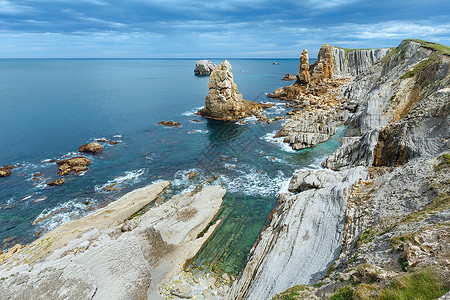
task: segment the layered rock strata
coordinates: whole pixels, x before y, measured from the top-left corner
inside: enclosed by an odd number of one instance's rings
[[[448,140],[450,136],[449,117],[450,108],[448,103],[450,82],[449,69],[450,60],[449,56],[424,46],[418,42],[405,40],[385,58],[370,69],[360,75],[344,89],[343,94],[349,104],[355,106],[356,110],[350,119],[348,128],[341,148],[323,162],[323,166],[336,170],[350,166],[365,165],[370,166],[374,164],[380,166],[397,165],[402,164],[415,157],[425,156],[432,157],[449,147]],[[363,150],[355,154],[358,148]]]
[[[226,299],[270,299],[273,295],[299,283],[306,284],[312,284],[323,276],[326,271],[326,266],[330,265],[338,255],[344,230],[344,217],[346,204],[343,196],[347,188],[360,179],[365,179],[367,174],[363,167],[341,172],[326,170],[305,173],[298,173],[291,182],[290,189],[302,191],[297,194],[282,194],[279,200],[280,204],[272,216],[270,224],[263,230],[257,243],[251,250],[246,266],[232,287],[231,291]],[[305,183],[312,181],[316,182],[312,185]]]
[[[32,243],[18,250],[10,257],[0,264],[0,275],[3,279],[0,288],[0,298],[6,299],[160,299],[159,286],[181,271],[188,260],[194,256],[213,231],[216,225],[208,226],[220,209],[225,190],[218,186],[207,187],[196,193],[177,196],[141,215],[134,215],[142,208],[155,200],[158,196],[170,183],[160,182],[127,194],[120,199],[86,217],[63,224]],[[205,233],[202,237],[198,236],[201,231]]]
[[[272,107],[272,104],[261,104],[243,99],[242,95],[238,91],[237,85],[234,83],[231,65],[225,59],[211,74],[209,84],[208,83],[209,90],[208,94],[205,98],[205,108],[198,111],[198,114],[206,118],[227,121],[236,121],[253,115],[257,116],[261,115],[263,109]]]
[[[195,75],[200,76],[209,76],[213,70],[217,67],[215,64],[208,60],[199,60],[201,61],[197,61],[195,66],[194,73]]]

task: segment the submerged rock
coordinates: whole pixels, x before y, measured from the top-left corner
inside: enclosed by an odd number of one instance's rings
[[[58,186],[62,185],[65,181],[67,179],[63,178],[59,178],[61,179],[57,179],[47,183],[48,186]]]
[[[84,152],[91,153],[96,154],[94,153],[99,153],[103,151],[103,146],[101,146],[101,144],[95,142],[93,143],[85,144],[79,147],[78,150],[78,151],[83,153]]]
[[[243,99],[242,95],[238,91],[237,85],[234,83],[231,65],[225,59],[211,74],[209,84],[208,83],[209,90],[208,94],[205,98],[205,108],[198,111],[198,114],[206,118],[228,121],[236,121],[253,115],[257,116],[260,115],[264,108],[268,108],[274,106],[271,104],[262,104],[246,100]]]
[[[215,64],[208,60],[201,60],[196,62],[196,65],[194,70],[194,74],[198,76],[203,76],[210,75],[213,70],[217,67]]]

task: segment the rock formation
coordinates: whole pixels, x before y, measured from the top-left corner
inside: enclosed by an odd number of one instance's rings
[[[289,81],[296,80],[296,76],[294,76],[289,73],[288,72],[282,80],[287,81]]]
[[[298,194],[283,195],[269,225],[253,248],[245,269],[233,286],[229,299],[269,298],[279,290],[287,290],[273,299],[283,299],[287,296],[297,299],[327,299],[344,287],[358,297],[375,297],[396,281],[406,282],[406,277],[430,272],[434,282],[450,286],[449,246],[448,223],[450,219],[449,192],[450,147],[448,140],[450,136],[449,78],[450,48],[422,41],[406,40],[369,68],[354,70],[351,74],[360,74],[342,90],[343,101],[339,103],[340,109],[346,109],[352,114],[341,147],[324,161],[323,165],[347,174],[354,172],[367,172],[367,178],[360,176],[362,180],[353,180],[339,193],[342,176],[348,180],[349,176],[327,170],[299,172],[295,174],[289,186],[289,191]],[[334,215],[315,206],[323,201],[335,201],[338,194],[345,216],[340,215],[342,223],[331,230],[337,235],[326,239],[331,242],[335,238],[341,241],[341,246],[334,246],[339,257],[331,264],[334,259],[329,256],[329,263],[315,261],[323,267],[314,273],[307,264],[324,246],[319,242],[310,249],[312,235],[309,228],[316,230],[313,239],[317,238]],[[291,128],[284,128],[287,136],[299,126],[304,127],[299,136],[304,135],[310,128],[301,122]],[[329,84],[333,82],[327,77],[330,69],[322,66],[315,73],[325,75],[323,82]],[[295,224],[310,220],[314,223],[303,230]],[[328,276],[312,286],[326,269]],[[311,86],[319,81],[312,75]],[[442,289],[436,297],[444,294],[446,290]],[[328,222],[314,221],[316,217]],[[309,205],[301,209],[295,207],[301,205]],[[300,112],[292,115],[298,119]],[[322,190],[328,191],[320,197]],[[297,256],[307,249],[305,254]]]
[[[317,83],[333,78],[333,47],[328,44],[323,44],[320,49],[318,54],[318,58],[310,67],[311,75],[311,79]]]
[[[84,153],[82,152],[88,153],[92,153],[94,154],[99,153],[103,151],[103,146],[100,144],[96,142],[92,142],[94,143],[85,144],[79,147],[78,150],[79,152]]]
[[[62,185],[65,181],[67,179],[63,178],[59,178],[61,179],[58,179],[51,181],[46,184],[49,186],[58,186]]]
[[[335,47],[334,46],[332,50],[333,58],[333,76],[346,76],[350,75],[355,76],[360,74],[371,67],[374,64],[388,54],[391,48],[367,49],[346,49]]]
[[[389,166],[402,164],[415,157],[425,156],[432,157],[450,147],[446,138],[450,136],[449,117],[450,108],[448,103],[450,79],[448,66],[450,62],[450,58],[446,55],[424,46],[419,42],[405,40],[387,56],[387,57],[359,76],[349,86],[344,89],[343,94],[350,106],[358,107],[350,119],[346,135],[340,148],[323,162],[323,166],[336,170],[350,166],[367,165]]]
[[[211,73],[217,66],[210,61],[208,60],[201,60],[196,62],[196,65],[194,70],[194,74],[198,76],[203,76],[210,75]]]
[[[181,123],[180,122],[170,121],[162,121],[157,124],[159,124],[164,126],[173,127],[177,127],[181,126]]]
[[[208,94],[205,98],[205,108],[198,111],[198,114],[206,118],[227,121],[235,121],[254,115],[259,116],[264,109],[273,106],[272,104],[262,104],[246,100],[243,99],[241,94],[238,92],[237,85],[234,83],[231,65],[225,59],[211,74],[209,84],[208,83],[209,90]]]
[[[74,172],[77,175],[82,172],[86,171],[88,169],[87,165],[91,164],[91,162],[88,158],[84,157],[74,157],[65,160],[57,161],[56,164],[59,165],[58,170],[58,175],[63,176],[70,173],[70,172]]]
[[[296,179],[291,182],[290,188],[294,190],[301,186],[309,186],[309,189],[303,191],[296,195],[286,194],[281,195],[279,200],[280,204],[271,218],[271,222],[261,234],[258,241],[251,250],[246,266],[234,283],[231,290],[226,299],[230,300],[253,299],[270,299],[277,293],[298,284],[313,284],[325,274],[327,268],[334,260],[338,256],[344,230],[344,217],[346,204],[343,196],[345,189],[360,179],[365,179],[368,173],[361,167],[350,171],[336,172],[328,170],[321,170],[313,173],[317,183],[312,185],[302,183],[312,176],[311,172],[301,180]]]
[[[308,85],[311,79],[311,77],[309,71],[309,60],[308,53],[306,49],[304,49],[301,54],[300,59],[299,71],[296,76],[297,80],[296,79],[296,84],[301,85]]]
[[[139,216],[134,216],[138,211],[156,199],[170,183],[165,181],[136,190],[103,208],[81,219],[71,221],[60,226],[23,248],[19,248],[0,265],[0,276],[2,280],[0,287],[0,299],[160,299],[159,287],[180,272],[188,260],[193,258],[214,230],[217,224],[207,227],[220,210],[225,190],[219,186],[206,187],[194,194],[188,193],[181,196],[177,196]],[[198,236],[202,231],[203,237]]]

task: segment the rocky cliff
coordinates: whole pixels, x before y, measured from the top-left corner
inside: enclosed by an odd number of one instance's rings
[[[264,108],[270,108],[273,104],[262,104],[243,99],[242,95],[238,90],[237,86],[234,82],[231,65],[226,59],[211,73],[209,84],[208,83],[209,90],[208,94],[205,98],[205,108],[198,111],[198,114],[206,118],[228,121],[236,121],[253,115],[260,116]]]
[[[449,126],[449,85],[450,81],[449,68],[450,57],[446,54],[413,40],[406,40],[370,69],[356,77],[354,81],[343,90],[343,94],[349,106],[356,107],[356,111],[350,119],[345,138],[341,148],[323,162],[324,166],[335,170],[346,167],[360,165],[372,166],[375,158],[375,165],[395,165],[402,164],[415,157],[425,156],[432,157],[449,147],[447,139],[450,135]]]
[[[390,48],[368,49],[346,49],[335,47],[333,47],[331,51],[332,51],[333,63],[333,75],[338,76],[349,76],[347,75],[355,76],[360,74],[369,68],[378,61],[388,54],[391,49]]]
[[[225,190],[219,186],[206,187],[196,193],[189,193],[174,197],[159,206],[155,206],[143,214],[136,214],[145,206],[155,201],[170,183],[160,182],[144,188],[133,191],[107,206],[83,218],[63,224],[25,247],[17,246],[1,257],[3,261],[0,265],[0,299],[161,299],[159,288],[182,270],[187,261],[196,255],[200,248],[212,233],[216,225],[208,227],[220,209]],[[173,294],[177,294],[179,290],[174,288]]]
[[[268,226],[261,234],[260,240],[254,245],[245,268],[233,286],[229,299],[270,299],[274,293],[287,288],[286,292],[276,295],[273,299],[328,299],[333,295],[356,299],[399,294],[414,289],[415,297],[440,297],[450,289],[449,239],[450,205],[449,170],[450,166],[449,141],[450,136],[449,115],[449,62],[450,48],[418,40],[406,40],[370,67],[361,69],[364,64],[352,65],[348,72],[357,75],[350,84],[341,86],[340,96],[342,100],[334,102],[333,109],[347,110],[350,115],[345,137],[340,148],[323,162],[324,166],[338,171],[323,170],[295,173],[289,188],[290,195],[283,194]],[[299,127],[303,133],[310,131],[304,122],[294,127],[286,123],[287,137]],[[328,69],[323,66],[319,68],[329,86]],[[363,54],[376,60],[384,51]],[[325,273],[325,277],[319,283],[312,285]],[[328,61],[329,55],[325,55],[321,63]],[[319,208],[326,202],[327,210]],[[330,53],[328,45],[323,53]],[[320,259],[315,258],[316,253],[320,253]],[[340,70],[347,68],[341,63]],[[321,110],[316,110],[321,115],[325,113]],[[315,265],[307,264],[311,260]]]
[[[196,65],[194,70],[194,74],[198,76],[205,76],[210,75],[213,70],[217,67],[215,64],[208,60],[200,60],[196,62]]]
[[[313,147],[319,143],[327,141],[336,131],[337,126],[343,125],[347,118],[349,110],[354,109],[355,105],[349,104],[338,92],[341,86],[345,85],[349,80],[344,80],[339,78],[349,78],[362,72],[387,54],[390,49],[379,49],[365,50],[357,49],[351,50],[333,47],[328,44],[323,44],[319,51],[317,60],[308,67],[308,52],[303,49],[300,59],[300,64],[296,82],[289,86],[281,88],[274,92],[273,97],[292,101],[301,109],[289,117],[294,120],[287,123],[277,135],[285,137],[284,141],[288,143],[296,150]]]

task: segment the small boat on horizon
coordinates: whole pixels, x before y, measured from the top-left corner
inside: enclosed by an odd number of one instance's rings
[[[273,62],[273,65],[279,65],[279,63],[277,62]]]

